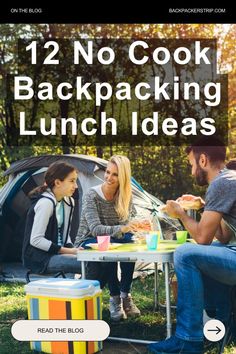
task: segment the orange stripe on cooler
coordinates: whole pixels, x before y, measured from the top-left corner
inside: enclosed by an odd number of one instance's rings
[[[92,320],[94,319],[94,310],[93,305],[94,307],[93,300],[92,298],[91,300],[87,300],[86,303],[86,308],[87,318],[85,319]]]
[[[61,342],[51,342],[51,346],[52,352],[50,353],[57,354],[69,354],[69,351],[68,342],[63,342],[59,341]]]
[[[49,319],[53,320],[54,319],[59,319],[63,320],[66,319],[66,302],[64,301],[53,300],[49,300]]]
[[[95,352],[95,342],[88,342],[87,349],[88,347],[88,351],[87,354],[94,354]]]

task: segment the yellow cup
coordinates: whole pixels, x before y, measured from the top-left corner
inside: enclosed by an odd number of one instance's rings
[[[182,230],[180,231],[176,231],[176,236],[177,242],[178,244],[182,244],[186,242],[188,233],[188,231]]]

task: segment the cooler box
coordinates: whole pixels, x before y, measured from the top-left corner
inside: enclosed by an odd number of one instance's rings
[[[47,278],[42,280],[33,281],[26,285],[25,284],[25,289],[27,301],[28,313],[28,318],[33,320],[40,319],[49,319],[54,320],[58,319],[63,320],[67,319],[70,320],[87,320],[98,320],[102,319],[102,302],[100,285],[98,281],[94,280],[79,280],[69,279]],[[56,354],[92,354],[102,350],[102,342],[71,342],[73,341],[44,342],[36,341],[31,343],[31,349],[33,350]]]

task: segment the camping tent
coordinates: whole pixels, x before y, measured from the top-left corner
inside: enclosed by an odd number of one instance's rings
[[[79,170],[78,185],[78,189],[74,195],[75,201],[75,210],[72,222],[72,232],[71,230],[72,241],[74,240],[78,229],[81,211],[82,199],[83,195],[92,187],[102,182],[104,177],[104,171],[108,161],[99,158],[83,155],[44,155],[26,158],[19,161],[15,162],[4,172],[4,176],[8,176],[8,181],[0,191],[0,241],[1,245],[0,254],[0,261],[6,260],[9,261],[20,261],[26,215],[30,204],[30,200],[28,194],[32,189],[43,183],[44,174],[48,166],[52,163],[59,160],[65,160],[75,166]],[[174,231],[180,227],[179,223],[163,215],[159,212],[159,206],[163,203],[158,199],[148,193],[132,178],[133,201],[138,215],[145,217],[152,215],[157,227],[161,225],[164,237],[169,239],[173,238]]]

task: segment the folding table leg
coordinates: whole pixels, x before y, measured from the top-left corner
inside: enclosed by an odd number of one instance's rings
[[[159,277],[158,270],[158,263],[154,263],[154,271],[155,269],[154,278],[154,311],[157,311],[159,307],[158,296]]]
[[[85,261],[81,261],[81,278],[84,279],[86,278],[85,271]]]
[[[167,263],[164,263],[165,282],[166,300],[166,312],[167,322],[166,326],[167,330],[167,337],[168,339],[171,335],[171,327],[172,329],[171,320],[171,309],[170,292],[169,275],[169,263],[165,262]]]

